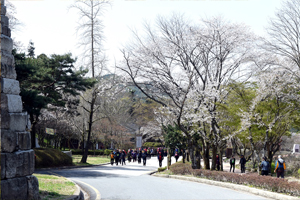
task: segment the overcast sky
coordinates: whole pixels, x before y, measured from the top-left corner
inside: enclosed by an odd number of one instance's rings
[[[106,52],[110,59],[120,59],[119,49],[132,37],[129,28],[140,28],[144,20],[150,21],[154,21],[157,15],[169,15],[173,12],[177,12],[184,13],[187,17],[195,22],[203,17],[209,17],[221,15],[226,19],[233,22],[240,22],[249,26],[253,32],[259,35],[263,35],[269,19],[274,16],[276,9],[280,7],[283,0],[114,0],[111,7],[107,9],[107,11],[103,18],[105,25],[105,46]],[[22,42],[26,48],[30,40],[34,42],[36,49],[36,55],[43,53],[48,55],[53,54],[62,54],[71,52],[75,56],[80,56],[80,50],[76,48],[77,40],[75,29],[78,18],[76,11],[66,9],[75,1],[71,0],[9,0],[17,7],[17,13],[16,17],[25,25],[19,32],[12,33],[12,37]]]

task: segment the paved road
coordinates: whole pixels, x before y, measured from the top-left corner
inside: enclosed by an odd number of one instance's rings
[[[92,167],[59,170],[37,171],[37,173],[44,173],[57,174],[69,178],[77,183],[82,187],[87,190],[92,199],[118,199],[195,199],[216,199],[221,200],[225,199],[236,200],[261,200],[265,198],[250,194],[229,189],[205,184],[180,180],[156,177],[148,175],[151,172],[157,170],[158,162],[156,158],[147,161],[147,166],[143,166],[140,164],[134,163],[130,163],[125,166],[115,166],[107,165]],[[166,167],[166,158],[162,164]]]

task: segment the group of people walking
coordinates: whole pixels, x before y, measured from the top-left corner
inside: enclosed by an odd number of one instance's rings
[[[111,165],[113,165],[115,163],[117,166],[118,164],[126,165],[126,159],[130,164],[131,160],[132,162],[136,162],[137,161],[139,165],[142,161],[144,166],[146,166],[147,157],[148,158],[150,158],[152,156],[154,156],[154,150],[149,148],[147,150],[146,148],[144,149],[139,148],[139,149],[132,150],[134,149],[128,149],[128,151],[122,150],[118,150],[111,151],[110,156],[111,161]],[[157,156],[159,163],[160,168],[162,166],[162,162],[164,158],[164,153],[165,153],[163,149],[158,148],[157,152]]]
[[[284,178],[284,170],[286,169],[286,165],[284,160],[282,158],[280,154],[278,157],[278,160],[275,161],[275,166],[274,173],[278,174],[277,175],[277,178],[282,177],[280,178]],[[263,175],[267,176],[271,170],[271,166],[266,157],[264,157],[263,160],[259,166],[261,169],[261,175]],[[242,154],[239,163],[241,167],[241,173],[245,173],[245,165],[247,161],[246,160]],[[232,169],[233,173],[235,170],[235,164],[236,160],[233,155],[229,161],[230,165],[230,173]],[[218,165],[218,156],[217,154],[216,161],[216,165]],[[218,166],[217,169],[219,170]]]

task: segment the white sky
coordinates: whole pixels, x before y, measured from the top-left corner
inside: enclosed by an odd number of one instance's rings
[[[104,32],[106,40],[104,45],[112,65],[114,58],[119,59],[120,55],[119,48],[132,38],[129,28],[135,27],[137,30],[141,26],[144,20],[150,21],[154,21],[157,15],[168,15],[175,11],[184,14],[195,22],[202,17],[209,17],[218,15],[222,15],[224,18],[233,22],[240,22],[250,26],[253,32],[259,35],[264,35],[264,28],[268,23],[269,18],[274,16],[276,9],[280,7],[283,0],[114,0],[111,8],[108,8],[106,13],[103,18],[106,26]],[[10,0],[17,8],[17,17],[25,26],[18,32],[12,33],[12,37],[22,42],[26,48],[31,39],[34,43],[36,48],[35,51],[36,55],[43,53],[48,55],[53,54],[62,54],[71,52],[76,57],[80,55],[80,51],[76,46],[77,40],[75,32],[76,23],[78,19],[76,11],[67,9],[73,2],[73,0]]]

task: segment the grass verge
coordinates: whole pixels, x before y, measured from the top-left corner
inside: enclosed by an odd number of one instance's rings
[[[82,156],[80,155],[74,155],[72,156],[73,162],[73,164],[77,166],[83,166],[92,165],[96,165],[110,162],[110,158],[106,156],[88,156],[87,161],[87,163],[80,163]]]
[[[36,174],[32,174],[37,177],[39,182],[39,193],[42,200],[61,200],[65,199],[69,196],[74,194],[76,187],[74,183],[63,177],[60,177],[52,175]]]

